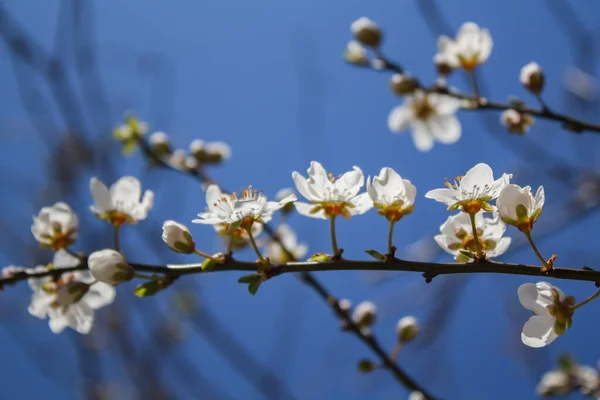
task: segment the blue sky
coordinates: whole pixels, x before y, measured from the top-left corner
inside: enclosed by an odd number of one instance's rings
[[[498,128],[491,131],[477,113],[460,112],[464,137],[454,146],[437,145],[429,154],[416,152],[409,135],[391,135],[386,126],[387,113],[400,102],[388,89],[389,75],[350,67],[341,60],[352,21],[365,14],[385,28],[385,52],[427,83],[435,79],[432,63],[436,39],[421,16],[417,0],[387,1],[276,1],[166,2],[154,0],[120,2],[113,0],[94,3],[94,26],[99,68],[112,120],[103,122],[89,135],[110,137],[107,128],[119,122],[123,111],[130,110],[171,136],[174,145],[185,148],[193,138],[227,141],[234,148],[231,161],[211,172],[225,187],[237,189],[251,184],[272,197],[280,188],[292,186],[291,171],[304,173],[311,160],[318,160],[335,175],[358,165],[371,176],[387,165],[418,186],[416,212],[398,224],[395,237],[400,256],[406,256],[406,245],[435,234],[447,215],[445,207],[421,196],[428,190],[442,186],[443,178],[462,174],[477,162],[488,162],[497,173],[513,172],[518,184],[546,185],[549,203],[560,204],[575,191],[542,173],[542,149],[582,170],[597,168],[597,138],[592,135],[572,135],[547,122],[538,120],[527,138],[514,137]],[[451,320],[436,342],[422,339],[401,353],[399,363],[434,393],[450,399],[531,398],[539,374],[553,367],[557,354],[570,350],[580,362],[595,365],[599,354],[593,346],[596,303],[577,311],[572,329],[546,350],[525,349],[519,339],[521,324],[528,317],[515,298],[517,286],[532,279],[494,275],[470,277],[463,286],[444,276],[427,286],[418,274],[398,273],[378,285],[371,282],[372,274],[356,272],[318,274],[333,294],[357,302],[368,299],[381,306],[381,319],[374,330],[391,350],[396,320],[409,313],[425,319],[442,300],[436,287],[455,287]],[[386,371],[366,376],[356,373],[356,360],[372,355],[355,338],[339,332],[337,321],[317,296],[289,275],[266,283],[255,297],[250,298],[233,273],[206,276],[197,280],[202,289],[201,305],[210,309],[256,359],[278,371],[297,398],[331,399],[402,398],[407,394]],[[480,72],[486,84],[484,96],[503,101],[513,94],[532,104],[534,100],[517,81],[521,66],[535,59],[547,75],[546,102],[593,121],[595,112],[567,104],[562,85],[565,71],[579,54],[571,39],[545,1],[457,1],[440,3],[441,13],[454,33],[464,21],[473,21],[490,30],[494,40],[493,54]],[[1,199],[4,207],[11,207],[19,231],[28,236],[29,216],[36,212],[35,193],[17,198],[9,194],[19,186],[36,187],[43,182],[48,154],[35,133],[20,97],[16,77],[25,66],[0,63],[2,140],[0,163],[5,194]],[[15,343],[14,335],[24,332],[41,346],[64,349],[60,359],[61,377],[68,382],[78,376],[69,334],[54,337],[44,321],[35,320],[26,313],[27,288],[8,289],[2,297],[15,309],[0,332],[0,347],[5,355],[0,363],[7,398],[28,398],[44,393],[47,398],[78,398],[71,385],[57,385],[40,374]],[[174,219],[188,224],[206,204],[198,183],[163,171],[148,175],[140,157],[116,158],[110,164],[120,175],[133,174],[157,194],[152,220]],[[597,265],[597,214],[593,214],[538,242],[543,254],[558,253],[561,266]],[[191,334],[180,347],[204,376],[220,384],[231,398],[257,399],[264,398],[217,354],[210,344]],[[49,51],[72,37],[55,39],[56,26],[60,26],[58,0],[32,3],[9,0],[4,5],[41,46]],[[339,224],[339,241],[347,258],[364,258],[363,249],[384,248],[387,224],[373,212]],[[160,257],[144,248],[139,236],[149,236],[157,244],[160,232],[144,223],[125,231],[123,247],[137,261],[151,262],[187,260],[162,251]],[[329,250],[327,223],[294,216],[290,222],[313,252]],[[132,330],[145,337],[143,322],[136,316],[157,307],[170,313],[166,295],[153,301],[130,299]],[[590,32],[597,30],[598,3],[568,2]],[[216,242],[212,228],[198,225],[192,228],[200,248],[213,251]],[[585,283],[559,282],[561,288],[581,299],[595,290]],[[91,199],[86,191],[88,175],[81,183],[79,200],[72,206],[83,215]],[[509,252],[502,260],[535,263],[534,255],[526,249]],[[58,130],[66,128],[55,108],[38,118],[57,121]],[[119,287],[119,297],[132,297],[132,286]],[[460,89],[468,90],[458,75],[451,82]],[[50,91],[41,82],[33,81],[49,99]],[[2,60],[10,57],[5,44],[0,49]],[[43,368],[56,368],[49,354]],[[192,398],[188,392],[176,391],[178,398]],[[497,124],[499,115],[489,114],[489,122]],[[21,262],[0,256],[2,264]],[[92,251],[98,243],[86,243],[86,250]],[[94,173],[107,174],[103,166]],[[541,217],[556,218],[550,211]],[[60,54],[69,59],[69,49]],[[71,69],[67,78],[76,80]],[[84,88],[76,84],[80,97]]]

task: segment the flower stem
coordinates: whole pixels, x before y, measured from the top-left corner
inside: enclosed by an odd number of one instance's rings
[[[542,108],[543,111],[548,111],[549,109],[549,108],[543,99],[541,95],[542,94],[535,94],[536,98],[538,101],[538,102]]]
[[[469,213],[471,224],[473,236],[473,239],[475,243],[476,247],[477,255],[478,258],[482,258],[483,255],[480,242],[479,241],[476,225],[475,220],[475,213]]]
[[[530,233],[529,231],[524,232],[524,233],[528,240],[528,241],[539,260],[541,261],[544,266],[543,270],[548,271],[552,269],[552,268],[544,258],[539,251],[534,243]]]
[[[477,82],[476,79],[475,70],[470,70],[469,74],[471,81],[474,97],[477,106],[479,106],[480,100],[480,95]]]
[[[262,255],[257,245],[253,236],[250,228],[249,227],[246,231],[248,235],[250,242],[253,248],[259,259],[262,263],[266,264],[266,260],[265,259]]]
[[[397,342],[394,346],[390,355],[389,358],[391,361],[395,361],[399,354],[402,348],[402,344],[399,342]]]
[[[577,309],[590,302],[596,298],[600,296],[600,290],[585,300],[578,304],[572,307],[572,311],[573,310]]]
[[[394,251],[393,250],[393,232],[395,224],[396,221],[390,221],[390,225],[388,235],[388,255],[392,255]]]
[[[339,253],[339,249],[337,243],[335,225],[335,216],[331,216],[330,219],[330,230],[331,236],[332,248],[334,255],[338,255]]]
[[[200,256],[214,261],[219,261],[210,255],[197,249],[194,249],[194,253]]]
[[[149,276],[151,275],[142,274],[137,272],[133,275],[136,277],[142,279],[150,280],[154,280],[157,278],[154,276]]]
[[[114,225],[114,231],[113,235],[114,241],[114,249],[115,251],[119,251],[119,225]]]

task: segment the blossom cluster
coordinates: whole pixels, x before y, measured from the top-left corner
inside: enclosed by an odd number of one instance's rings
[[[452,144],[458,142],[462,133],[461,125],[455,114],[460,109],[477,107],[487,101],[478,94],[475,82],[473,102],[466,96],[462,96],[447,86],[447,78],[455,69],[461,69],[470,74],[474,83],[474,70],[486,62],[492,53],[493,41],[489,31],[472,22],[466,22],[459,29],[455,38],[443,35],[438,38],[437,53],[432,57],[438,74],[438,82],[430,88],[423,87],[417,79],[409,73],[393,68],[396,72],[390,79],[390,88],[394,94],[403,97],[404,103],[391,111],[388,118],[388,128],[395,133],[401,133],[409,129],[416,148],[424,152],[431,150],[436,142],[444,144]],[[347,62],[356,65],[381,70],[389,67],[388,61],[381,54],[380,47],[383,40],[383,34],[378,24],[363,16],[351,25],[353,40],[348,43],[344,56]],[[508,108],[501,114],[500,121],[510,133],[523,134],[528,131],[534,121],[531,115],[522,111],[524,104],[517,100],[512,108]],[[534,95],[539,96],[544,88],[544,75],[538,63],[530,62],[522,68],[519,78],[524,87]],[[371,49],[375,56],[373,60],[369,57],[367,49]]]

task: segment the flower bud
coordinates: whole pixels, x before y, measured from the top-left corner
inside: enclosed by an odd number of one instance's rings
[[[166,220],[163,225],[163,230],[162,239],[173,251],[186,254],[192,254],[195,250],[195,244],[188,228],[184,225],[171,220]]]
[[[521,113],[514,109],[508,109],[503,112],[500,119],[502,124],[507,128],[509,132],[517,134],[522,135],[528,131],[534,121],[533,117],[529,114]]]
[[[345,312],[348,312],[350,309],[351,308],[351,304],[350,300],[346,299],[341,299],[338,301],[338,305],[341,310]]]
[[[408,400],[425,400],[427,399],[423,393],[419,391],[414,391],[409,394]]]
[[[176,149],[171,155],[169,159],[169,163],[172,167],[177,169],[184,170],[186,169],[186,154],[185,150],[180,149]]]
[[[348,43],[346,49],[344,53],[344,58],[348,63],[358,65],[369,65],[369,58],[367,57],[365,48],[358,42],[353,40]]]
[[[94,278],[99,281],[113,285],[117,285],[123,282],[131,280],[134,277],[135,273],[134,269],[129,265],[127,263],[122,254],[112,249],[106,249],[94,252],[89,256],[88,261],[89,270]]]
[[[391,79],[390,84],[392,91],[396,94],[401,96],[413,93],[417,89],[421,86],[415,77],[407,74],[394,74]]]
[[[433,60],[436,67],[436,70],[439,76],[446,76],[450,75],[453,71],[454,69],[451,64],[447,61],[447,59],[440,54],[439,53],[435,55]]]
[[[357,367],[358,371],[362,373],[368,373],[372,371],[377,368],[377,365],[370,360],[368,359],[362,359],[358,361]]]
[[[523,85],[534,94],[538,95],[543,91],[545,78],[540,66],[536,62],[532,62],[522,67],[520,74],[520,80]]]
[[[149,140],[150,146],[153,151],[157,154],[161,155],[170,154],[172,150],[170,144],[169,139],[166,133],[162,132],[155,132],[150,135]]]
[[[403,344],[411,341],[418,335],[419,331],[419,327],[417,321],[413,316],[407,316],[400,319],[397,324],[396,331],[399,342]]]
[[[367,327],[371,325],[375,322],[376,318],[377,309],[374,303],[368,301],[364,301],[357,305],[354,311],[352,318],[355,323],[361,326]]]
[[[185,156],[184,162],[185,168],[192,171],[197,169],[198,167],[198,162],[196,158],[192,156],[187,156],[186,158]]]
[[[56,294],[56,299],[57,303],[61,306],[68,306],[76,303],[80,301],[83,296],[89,291],[90,285],[83,282],[73,281],[61,286],[58,290]]]
[[[351,24],[351,30],[356,40],[364,45],[375,48],[379,47],[382,37],[382,33],[378,25],[366,17],[362,17]]]

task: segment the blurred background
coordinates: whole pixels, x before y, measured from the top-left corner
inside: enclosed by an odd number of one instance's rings
[[[538,120],[526,137],[511,136],[500,124],[497,112],[460,112],[464,136],[455,146],[438,145],[429,153],[417,153],[408,134],[392,135],[386,126],[388,112],[401,101],[388,90],[389,75],[347,66],[341,58],[354,20],[364,15],[379,23],[386,33],[384,52],[428,84],[436,79],[432,62],[438,34],[454,35],[461,23],[471,20],[490,30],[495,44],[488,63],[478,71],[481,95],[506,102],[510,94],[535,104],[517,80],[521,66],[536,60],[546,72],[545,98],[551,107],[584,119],[598,120],[599,3],[568,1],[471,0],[331,1],[117,1],[49,0],[34,2],[7,0],[0,2],[0,183],[3,187],[0,264],[30,267],[51,261],[52,253],[39,249],[30,232],[31,218],[41,207],[64,199],[79,215],[82,224],[76,250],[91,251],[111,245],[111,228],[90,214],[89,177],[96,175],[109,184],[124,175],[135,175],[157,195],[149,220],[122,230],[122,246],[131,261],[150,263],[197,261],[171,253],[160,239],[162,221],[171,218],[187,224],[206,206],[200,183],[170,171],[149,171],[139,153],[124,158],[110,132],[128,110],[168,134],[176,147],[186,148],[193,138],[225,141],[233,147],[232,159],[209,173],[226,187],[238,189],[251,184],[272,197],[280,188],[292,186],[291,171],[305,172],[310,160],[317,160],[336,175],[356,165],[372,176],[388,165],[418,186],[416,211],[397,225],[395,239],[399,257],[449,261],[451,256],[439,251],[432,238],[448,215],[445,207],[421,196],[481,161],[490,164],[497,174],[511,172],[517,184],[545,185],[548,203],[534,233],[543,255],[558,254],[558,266],[599,266],[597,226],[600,222],[600,138],[590,133],[579,135],[564,131],[556,124]],[[116,305],[99,310],[93,331],[85,337],[69,330],[54,336],[45,322],[30,316],[26,310],[31,292],[25,283],[5,289],[0,298],[0,371],[3,399],[29,398],[72,399],[399,399],[408,394],[386,370],[359,375],[355,362],[372,354],[353,336],[340,332],[338,320],[317,295],[289,275],[266,282],[256,296],[250,297],[235,272],[183,278],[154,298],[136,298],[132,283],[119,286]],[[529,349],[520,342],[520,329],[530,314],[519,305],[516,294],[519,284],[535,281],[525,277],[491,275],[438,277],[429,285],[416,273],[322,272],[317,275],[335,296],[358,302],[369,299],[379,305],[380,319],[374,330],[388,350],[394,345],[396,320],[409,313],[419,317],[424,332],[401,352],[398,363],[433,393],[447,399],[526,399],[535,397],[535,386],[543,372],[555,368],[558,355],[569,351],[580,364],[597,364],[597,304],[580,309],[569,332],[546,349]],[[387,223],[373,212],[339,224],[338,240],[347,258],[364,259],[363,249],[386,247]],[[326,222],[292,216],[289,222],[313,253],[330,250]],[[514,244],[501,261],[537,263],[515,230],[507,229]],[[192,231],[200,249],[217,252],[222,247],[211,227],[194,225]],[[589,283],[553,282],[580,301],[595,290]],[[462,74],[454,74],[449,82],[464,91],[470,90]],[[237,256],[250,260],[255,256],[246,250]]]

